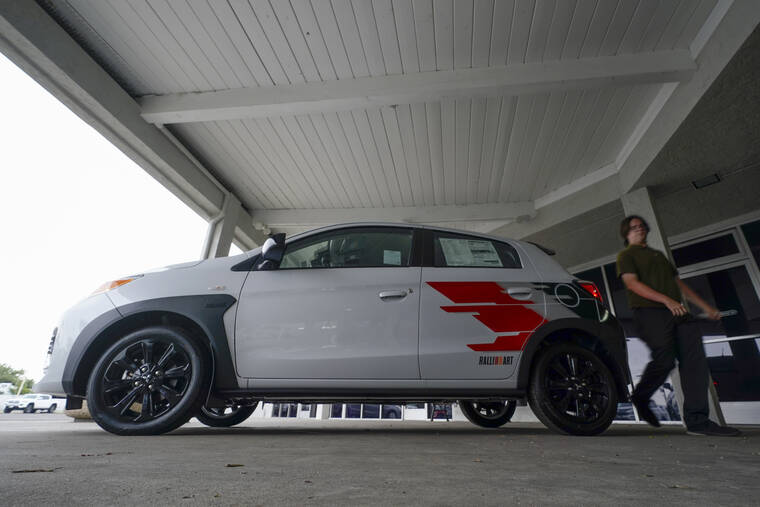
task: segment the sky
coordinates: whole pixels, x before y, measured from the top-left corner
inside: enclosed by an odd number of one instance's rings
[[[64,311],[88,295],[104,282],[148,269],[199,258],[207,226],[205,221],[0,53],[0,176],[2,180],[0,187],[0,270],[3,288],[0,292],[0,314],[3,324],[0,333],[0,362],[25,371],[27,377],[39,380],[52,331]]]

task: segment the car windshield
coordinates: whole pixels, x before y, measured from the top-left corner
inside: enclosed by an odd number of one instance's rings
[[[36,398],[36,395],[32,394],[27,394],[22,397],[26,399],[31,399]]]

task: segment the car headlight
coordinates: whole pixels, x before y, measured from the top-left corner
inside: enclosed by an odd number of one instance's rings
[[[103,284],[94,291],[91,295],[107,292],[108,291],[124,285],[133,281],[143,276],[141,275],[136,275],[127,277],[107,282]]]

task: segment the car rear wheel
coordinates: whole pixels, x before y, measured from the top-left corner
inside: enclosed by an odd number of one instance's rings
[[[259,403],[253,405],[244,406],[238,405],[216,408],[210,408],[203,405],[200,410],[196,417],[199,421],[208,426],[213,427],[230,427],[241,423],[251,416]]]
[[[136,331],[120,339],[100,357],[89,380],[87,392],[87,404],[93,418],[99,425],[109,432],[121,435],[149,435],[165,433],[182,425],[199,410],[205,396],[207,368],[199,347],[180,330],[175,328],[152,327]]]
[[[616,415],[618,398],[615,380],[610,370],[598,356],[589,350],[571,343],[559,343],[549,347],[541,353],[533,367],[528,394],[530,406],[541,422],[551,429],[566,434],[589,436],[601,433],[609,427]]]
[[[482,401],[484,402],[459,401],[460,408],[467,419],[472,423],[482,427],[491,428],[495,428],[500,427],[510,421],[516,409],[516,403],[513,399],[506,401]]]

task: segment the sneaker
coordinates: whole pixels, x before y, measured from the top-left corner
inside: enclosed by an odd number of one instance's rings
[[[645,421],[649,424],[654,427],[660,427],[661,425],[657,417],[652,411],[649,407],[649,400],[640,400],[632,399],[632,402],[641,420]]]
[[[708,421],[701,425],[688,428],[686,433],[690,435],[703,436],[727,436],[732,437],[741,435],[741,432],[736,428],[725,426],[721,426],[712,421]]]

